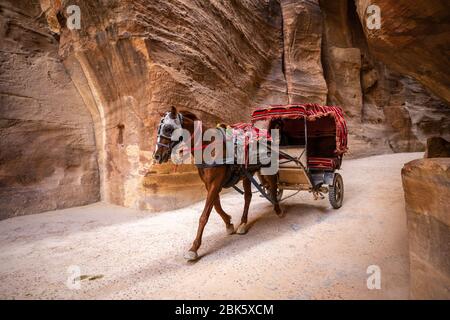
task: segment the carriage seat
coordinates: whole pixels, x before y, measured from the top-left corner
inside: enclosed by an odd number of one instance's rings
[[[300,145],[291,145],[289,146],[281,146],[280,145],[279,150],[289,155],[294,158],[298,159],[305,167],[306,165],[306,156],[305,147]],[[300,166],[294,162],[289,160],[282,157],[280,157],[280,162],[279,164],[280,168],[297,168]]]
[[[340,159],[337,157],[326,158],[322,157],[308,157],[308,168],[310,169],[323,170],[334,170],[339,168],[340,166]]]

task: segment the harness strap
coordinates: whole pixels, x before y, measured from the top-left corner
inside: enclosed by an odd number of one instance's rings
[[[233,189],[234,189],[239,193],[242,195],[244,194],[244,191],[243,191],[238,187],[235,185],[231,187],[233,187]]]
[[[164,121],[165,117],[163,117],[160,122],[158,129],[157,137],[157,139],[158,137],[157,145],[161,147],[165,147],[170,149],[174,147],[175,145],[179,143],[179,141],[172,141],[169,143],[165,144],[160,142],[159,139],[161,137],[163,137],[169,140],[171,140],[171,137],[166,136],[162,131],[162,125]],[[178,113],[177,115],[181,126],[182,128],[184,117],[183,119],[183,115],[180,113]],[[169,113],[166,113],[166,117],[167,115]]]
[[[244,170],[244,173],[246,176],[251,182],[258,190],[262,195],[274,205],[275,205],[274,201],[271,196],[267,194],[258,182],[254,179],[253,175],[250,174],[248,170]]]

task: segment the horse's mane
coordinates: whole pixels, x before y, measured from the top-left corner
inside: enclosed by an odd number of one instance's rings
[[[194,113],[187,111],[180,111],[180,112],[183,116],[184,117],[191,120],[192,121],[198,121],[199,119]]]

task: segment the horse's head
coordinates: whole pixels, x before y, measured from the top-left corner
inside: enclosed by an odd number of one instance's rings
[[[172,141],[172,136],[173,132],[177,129],[181,129],[183,125],[183,115],[178,112],[176,108],[172,106],[170,111],[164,114],[161,119],[158,129],[157,136],[157,143],[155,152],[153,156],[156,161],[160,164],[168,161],[171,155],[173,149],[181,140]]]

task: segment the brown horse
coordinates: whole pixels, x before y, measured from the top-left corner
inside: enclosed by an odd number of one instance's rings
[[[225,223],[227,233],[231,235],[235,232],[234,226],[231,221],[231,216],[226,213],[221,206],[220,197],[220,193],[223,188],[225,183],[229,180],[231,175],[235,174],[231,165],[227,164],[210,167],[198,166],[198,172],[200,177],[204,183],[207,191],[207,195],[204,208],[199,220],[199,224],[197,234],[192,246],[184,256],[189,261],[196,260],[198,256],[197,252],[201,244],[203,231],[208,221],[213,206]],[[172,141],[171,136],[175,129],[186,129],[193,138],[194,134],[194,121],[198,120],[191,112],[178,112],[175,107],[171,107],[171,110],[162,117],[158,131],[158,137],[157,146],[154,155],[154,160],[160,164],[166,162],[170,159],[173,148],[183,140]],[[240,176],[236,183],[242,180],[244,191],[244,197],[245,203],[240,225],[236,230],[236,234],[245,234],[247,231],[247,219],[249,207],[252,198],[251,181],[245,176]],[[277,188],[275,175],[263,177],[267,185],[270,195],[276,195]],[[275,212],[281,218],[283,214],[276,196],[272,196]],[[213,142],[207,142],[202,146],[204,147]],[[194,156],[194,148],[191,147],[191,152]],[[190,147],[191,141],[185,142]],[[250,173],[253,175],[256,170]],[[204,127],[202,132],[205,132]]]

